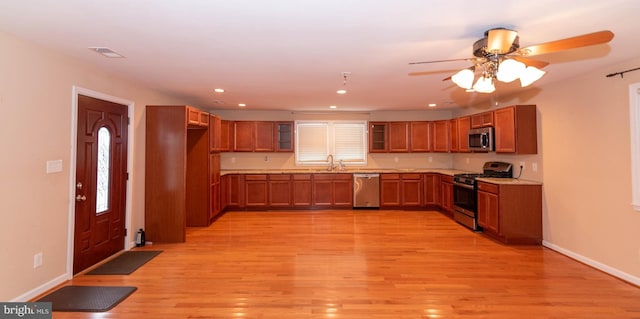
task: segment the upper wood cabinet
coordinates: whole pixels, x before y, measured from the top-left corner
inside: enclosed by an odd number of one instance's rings
[[[408,152],[409,150],[410,139],[409,138],[409,122],[388,122],[388,144],[389,142],[388,151],[391,152]]]
[[[488,111],[490,112],[485,112],[477,114],[472,115],[470,116],[471,128],[476,128],[492,126],[494,125],[494,115],[493,111]]]
[[[441,120],[432,122],[431,138],[432,142],[432,152],[449,152],[449,130],[450,120]]]
[[[388,152],[388,146],[387,123],[385,122],[369,122],[369,153],[375,153]]]
[[[410,152],[430,152],[431,150],[430,126],[430,122],[426,121],[411,121],[410,124]]]
[[[231,121],[227,120],[221,120],[220,125],[220,147],[219,152],[230,152],[233,144],[233,126]]]
[[[208,127],[209,125],[209,114],[198,109],[194,107],[188,106],[186,106],[187,114],[187,123],[189,126],[193,126]]]
[[[232,140],[232,151],[237,152],[292,152],[294,149],[294,137],[293,122],[289,121],[285,122],[263,121],[233,121]]]
[[[468,142],[468,133],[470,129],[470,116],[455,118],[450,121],[450,152],[470,152]]]
[[[495,153],[537,154],[537,136],[536,109],[536,105],[516,105],[514,106],[498,109],[494,111],[495,117]]]
[[[209,121],[209,130],[210,152],[219,152],[221,148],[221,138],[222,134],[221,119],[219,116],[213,115],[211,113]]]
[[[290,121],[286,122],[275,122],[275,152],[294,152],[294,123]]]
[[[275,123],[273,122],[262,121],[254,122],[254,129],[253,138],[255,142],[254,147],[254,151],[259,152],[274,152],[275,150],[274,137],[275,139]]]

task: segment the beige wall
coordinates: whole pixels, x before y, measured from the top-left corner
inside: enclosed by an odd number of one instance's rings
[[[178,101],[113,77],[80,62],[0,33],[0,123],[0,148],[2,152],[0,159],[0,211],[2,222],[0,235],[0,300],[5,301],[32,297],[36,293],[67,278],[68,227],[70,196],[70,168],[72,113],[72,89],[74,85],[130,101],[135,103],[132,125],[133,148],[130,186],[132,190],[132,206],[131,227],[135,229],[144,225],[144,105],[178,103]],[[46,160],[63,160],[63,171],[59,173],[45,174]],[[43,252],[43,267],[33,268],[34,254]]]

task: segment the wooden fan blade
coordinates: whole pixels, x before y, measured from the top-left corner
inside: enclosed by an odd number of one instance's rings
[[[443,62],[464,61],[473,61],[476,59],[474,58],[461,58],[459,59],[453,59],[437,60],[427,61],[415,62],[411,62],[409,63],[410,65],[419,64],[438,63]]]
[[[601,31],[563,39],[525,47],[518,50],[519,54],[526,56],[545,54],[570,49],[594,45],[606,43],[613,39],[614,35],[611,31],[605,30],[606,31]]]
[[[500,54],[508,53],[514,41],[518,35],[516,31],[505,29],[492,29],[488,31],[487,42],[487,52],[494,52]]]
[[[511,58],[515,60],[523,63],[528,66],[532,66],[541,69],[550,64],[547,62],[531,59],[526,58],[519,56],[508,56]]]

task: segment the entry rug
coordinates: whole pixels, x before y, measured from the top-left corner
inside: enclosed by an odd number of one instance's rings
[[[86,275],[126,275],[130,274],[162,252],[163,251],[152,251],[145,250],[141,251],[128,251],[123,253],[115,258],[96,268],[86,273]]]
[[[52,311],[75,312],[104,312],[110,310],[138,289],[136,287],[116,286],[65,286],[37,300],[37,302],[52,302]]]

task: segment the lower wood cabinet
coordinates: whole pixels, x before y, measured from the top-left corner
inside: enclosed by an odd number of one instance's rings
[[[440,199],[441,197],[440,206],[446,213],[453,214],[454,209],[453,206],[453,176],[443,175],[441,176],[440,191]]]
[[[423,180],[422,173],[405,173],[403,174],[387,173],[385,174],[381,174],[380,187],[380,203],[381,207],[392,207],[415,208],[423,206],[422,199]]]
[[[353,207],[353,181],[352,174],[332,173],[327,174],[313,174],[312,193],[312,206],[317,208],[328,207],[332,207],[336,208],[343,207]]]
[[[478,222],[486,235],[508,244],[541,244],[542,240],[542,194],[540,185],[504,184],[495,184],[483,182],[478,182]]]
[[[424,205],[440,205],[441,201],[440,196],[440,178],[441,180],[440,174],[432,173],[427,173],[423,175],[423,201]]]
[[[293,174],[292,180],[293,180],[292,194],[293,207],[298,208],[307,208],[312,206],[312,174]]]
[[[286,208],[292,206],[292,187],[291,174],[269,174],[268,189],[268,206],[276,208]]]
[[[244,203],[247,208],[255,207],[266,208],[268,204],[268,200],[267,175],[263,174],[259,174],[257,175],[245,175],[244,180],[244,190],[245,199]]]

